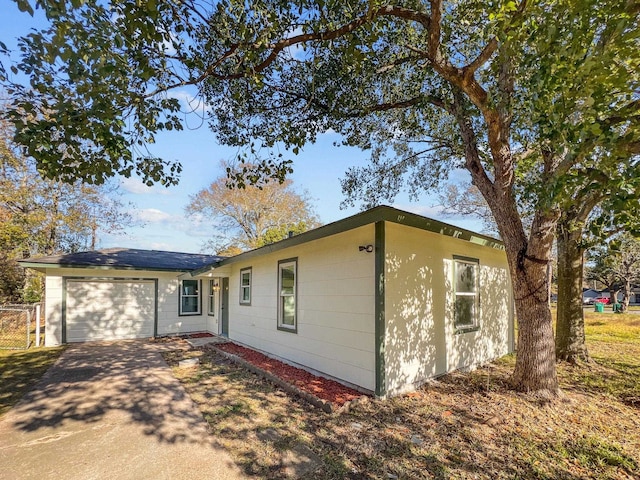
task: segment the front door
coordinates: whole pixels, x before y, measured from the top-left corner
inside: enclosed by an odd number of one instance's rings
[[[221,298],[221,335],[228,336],[229,332],[228,302],[229,300],[229,278],[225,276],[222,280],[222,284],[221,289],[222,293]]]

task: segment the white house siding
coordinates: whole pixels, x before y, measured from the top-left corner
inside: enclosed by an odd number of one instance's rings
[[[472,367],[509,353],[512,343],[513,329],[509,275],[505,252],[462,240],[414,228],[387,222],[385,239],[386,253],[385,290],[385,374],[387,395],[393,395],[409,391],[429,379],[456,369]],[[454,327],[454,293],[452,279],[453,255],[480,259],[480,329],[475,332],[456,334]]]
[[[241,343],[369,390],[375,389],[374,324],[374,254],[359,251],[359,246],[374,244],[374,225],[367,225],[356,229],[232,264],[229,298],[229,337]],[[297,333],[277,330],[277,303],[278,261],[297,257]],[[251,305],[239,305],[239,271],[249,266],[252,270]]]
[[[46,284],[46,316],[45,345],[50,346],[59,345],[62,341],[63,277],[81,277],[89,279],[93,278],[105,279],[112,278],[122,279],[127,278],[154,279],[158,280],[158,335],[203,331],[208,330],[208,321],[206,307],[206,280],[203,280],[202,291],[202,302],[201,315],[178,316],[178,296],[179,272],[160,272],[148,271],[74,268],[59,269],[47,269]]]
[[[45,284],[45,346],[55,346],[62,344],[62,297],[63,299],[62,277],[56,274],[51,276],[48,269],[46,277]]]

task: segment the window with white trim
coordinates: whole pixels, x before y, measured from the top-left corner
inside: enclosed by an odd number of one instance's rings
[[[297,259],[282,260],[278,264],[278,329],[293,332],[297,332],[297,313],[296,309],[297,301]]]
[[[212,316],[216,316],[216,297],[219,290],[219,279],[213,279],[209,281],[207,309],[208,315]]]
[[[251,294],[252,272],[252,268],[247,268],[240,270],[240,304],[247,305],[251,305]]]
[[[200,288],[200,280],[181,280],[179,292],[180,299],[179,304],[179,315],[198,315],[201,313]]]
[[[454,275],[455,303],[454,324],[457,331],[465,331],[474,330],[479,328],[479,261],[476,259],[468,259],[454,258]]]

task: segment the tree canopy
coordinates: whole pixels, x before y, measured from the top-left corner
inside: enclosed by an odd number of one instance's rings
[[[289,232],[300,233],[320,225],[308,195],[304,193],[300,194],[295,191],[291,180],[286,180],[282,183],[272,180],[268,180],[258,185],[248,185],[241,189],[228,189],[226,176],[221,176],[213,181],[210,186],[191,196],[191,200],[185,211],[190,215],[198,215],[203,223],[208,224],[212,231],[212,238],[203,245],[204,249],[220,255],[229,255],[252,249],[287,238]],[[237,170],[225,163],[232,173]]]
[[[21,268],[17,265],[16,260],[31,256],[55,254],[95,248],[101,233],[108,232],[112,234],[121,232],[134,221],[118,198],[116,188],[108,185],[94,186],[85,185],[78,181],[72,184],[51,180],[42,179],[36,169],[34,161],[21,155],[11,140],[11,129],[7,122],[0,121],[0,252],[0,296],[13,301],[20,300],[25,279]]]
[[[640,6],[633,1],[570,0],[533,2],[463,0],[458,2],[407,0],[394,5],[377,0],[317,1],[223,0],[210,5],[192,2],[59,2],[35,0],[46,12],[52,26],[21,40],[22,60],[14,67],[30,76],[31,86],[8,85],[14,104],[9,116],[16,127],[16,137],[47,175],[68,178],[79,175],[97,183],[114,174],[143,173],[148,181],[173,182],[180,167],[143,153],[159,130],[181,128],[178,103],[171,92],[194,85],[210,109],[210,124],[220,142],[241,147],[247,157],[278,145],[296,154],[301,146],[330,130],[341,133],[345,143],[371,150],[371,165],[349,171],[342,185],[349,201],[368,205],[391,199],[403,187],[414,195],[439,183],[453,167],[465,168],[490,208],[507,251],[519,322],[518,354],[512,382],[518,389],[557,393],[553,331],[547,301],[547,267],[561,206],[586,176],[597,189],[599,173],[607,174],[640,149],[639,107],[640,66],[638,16]],[[291,167],[289,158],[267,157],[248,176],[251,183],[263,176],[283,179]],[[530,230],[524,228],[518,199],[529,205]],[[32,8],[28,0],[17,0],[22,9]],[[235,177],[241,185],[247,176]],[[607,155],[593,155],[599,148]]]

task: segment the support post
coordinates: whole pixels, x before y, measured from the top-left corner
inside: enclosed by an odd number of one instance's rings
[[[41,305],[37,304],[35,308],[36,326],[35,333],[36,337],[35,342],[35,346],[38,347],[40,346],[40,342],[41,316]]]
[[[30,345],[30,338],[31,310],[27,310],[27,319],[26,338],[26,349],[29,349]]]

